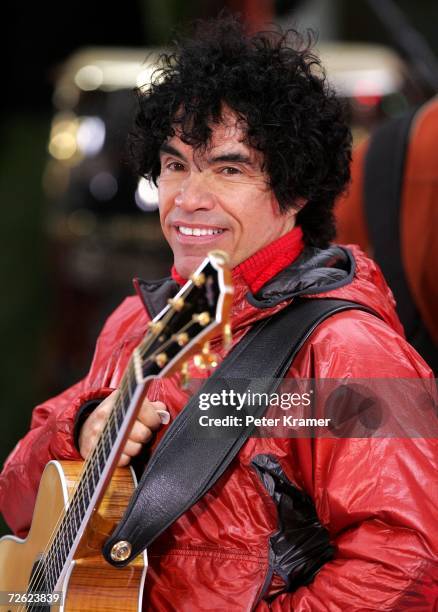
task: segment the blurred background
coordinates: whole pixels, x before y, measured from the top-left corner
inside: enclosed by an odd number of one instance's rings
[[[438,91],[436,69],[438,8],[436,0],[399,1],[343,0],[131,0],[114,9],[108,3],[90,2],[61,3],[50,0],[41,3],[11,4],[7,22],[3,22],[2,111],[1,116],[0,191],[2,207],[0,238],[0,279],[1,395],[0,462],[28,428],[32,407],[77,380],[88,370],[95,339],[107,315],[132,289],[132,277],[157,278],[166,274],[171,262],[170,252],[160,236],[155,189],[129,172],[124,143],[135,109],[134,87],[147,83],[159,52],[171,39],[172,29],[196,17],[214,16],[224,6],[241,13],[255,31],[268,22],[314,28],[319,34],[318,49],[327,68],[329,80],[349,105],[355,144],[359,143],[385,119],[394,118],[429,99]]]

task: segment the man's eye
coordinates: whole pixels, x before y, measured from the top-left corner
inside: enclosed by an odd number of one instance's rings
[[[221,169],[221,173],[227,175],[237,175],[243,173],[238,168],[234,167],[224,167]]]
[[[165,167],[166,167],[167,170],[179,172],[177,171],[182,171],[184,170],[184,166],[182,163],[174,161],[166,163]]]

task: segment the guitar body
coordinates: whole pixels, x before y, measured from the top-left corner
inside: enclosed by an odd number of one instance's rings
[[[101,553],[101,547],[121,518],[136,485],[134,474],[130,468],[116,468],[99,506],[92,514],[71,563],[62,588],[63,605],[54,604],[38,610],[51,610],[63,612],[100,612],[141,611],[144,579],[147,565],[146,556],[140,555],[125,568],[116,568],[107,563]],[[81,473],[83,462],[65,462],[51,461],[46,467],[41,480],[30,530],[25,541],[10,535],[0,539],[0,592],[13,593],[26,593],[33,568],[50,541],[60,516],[68,504],[68,500]],[[0,606],[1,611],[27,610],[25,603],[12,603]]]

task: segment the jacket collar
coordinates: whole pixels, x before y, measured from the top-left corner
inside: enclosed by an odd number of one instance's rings
[[[180,288],[177,282],[170,277],[165,277],[165,278],[153,281],[146,281],[136,277],[133,282],[135,289],[148,313],[152,319],[165,307],[169,299],[173,297],[177,293]]]
[[[247,296],[249,303],[258,308],[270,308],[285,300],[294,298],[303,295],[314,295],[334,290],[349,284],[353,280],[355,269],[355,262],[351,252],[346,248],[335,245],[325,249],[320,249],[307,247],[298,259],[285,268],[270,280],[254,295],[250,293]]]
[[[326,249],[306,248],[300,256],[290,265],[286,267],[266,283],[256,294],[252,294],[243,279],[238,274],[233,274],[234,281],[238,284],[236,295],[240,298],[243,294],[251,305],[259,310],[273,307],[284,301],[289,300],[300,295],[309,295],[323,293],[346,285],[352,281],[355,270],[355,263],[353,257],[346,247],[333,246]],[[146,281],[138,278],[134,280],[134,286],[149,314],[153,318],[164,308],[168,299],[174,296],[181,287],[170,276],[160,280],[152,281]]]

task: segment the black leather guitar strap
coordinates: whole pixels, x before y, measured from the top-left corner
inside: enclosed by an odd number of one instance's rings
[[[147,547],[158,536],[207,492],[223,473],[254,429],[253,425],[237,427],[225,437],[203,435],[199,436],[193,435],[195,424],[200,417],[199,398],[201,393],[220,393],[225,388],[242,394],[250,387],[253,393],[273,393],[288,370],[295,356],[317,326],[331,315],[350,309],[359,309],[374,313],[360,304],[342,300],[318,298],[314,299],[296,299],[292,304],[276,314],[257,323],[234,348],[172,423],[148,463],[122,520],[104,546],[103,553],[107,561],[115,566],[124,566]],[[112,547],[122,541],[130,543],[131,551],[128,557],[120,561],[114,560],[111,555]],[[258,418],[267,410],[264,406],[246,406],[239,412],[239,416],[252,415]]]

